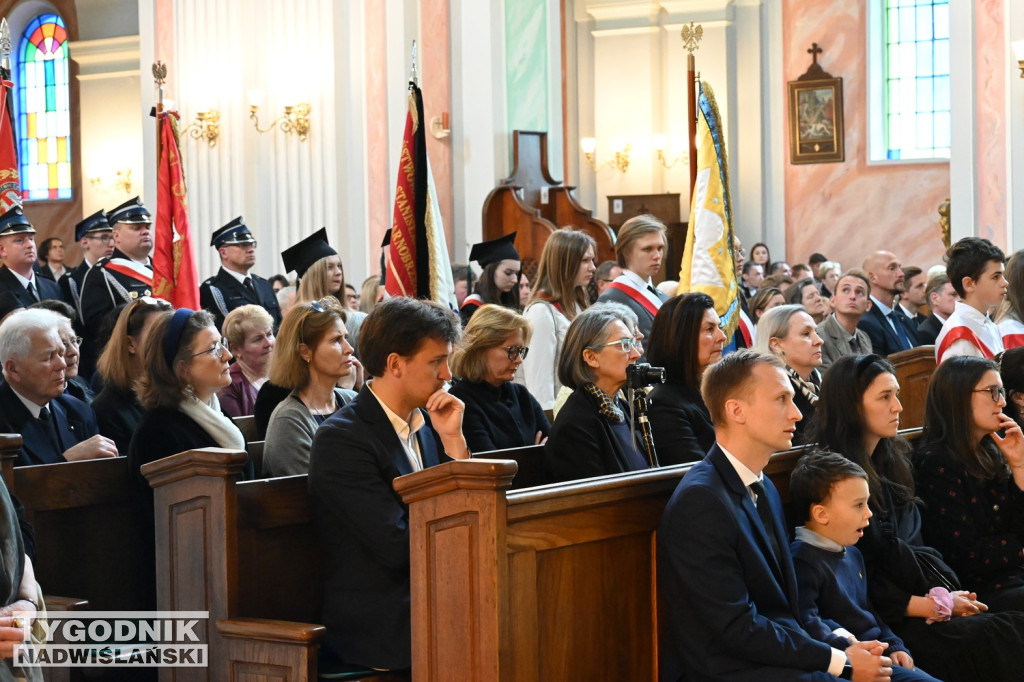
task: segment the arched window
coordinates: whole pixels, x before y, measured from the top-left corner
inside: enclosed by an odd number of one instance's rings
[[[70,199],[72,183],[70,151],[69,66],[67,35],[64,23],[59,14],[47,13],[38,16],[28,24],[19,42],[17,53],[16,98],[17,128],[22,195],[25,200]]]

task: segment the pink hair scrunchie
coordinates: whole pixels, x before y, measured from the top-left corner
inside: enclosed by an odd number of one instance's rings
[[[925,595],[934,602],[936,616],[926,619],[926,624],[932,624],[936,622],[942,622],[951,620],[954,604],[952,595],[946,588],[940,587],[934,587]]]

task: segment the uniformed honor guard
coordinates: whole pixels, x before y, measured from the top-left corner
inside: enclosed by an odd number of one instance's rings
[[[105,211],[101,209],[75,225],[75,238],[82,250],[83,258],[80,264],[63,275],[58,282],[63,299],[75,308],[77,316],[76,329],[80,334],[84,332],[84,321],[81,305],[81,293],[83,281],[88,270],[102,259],[111,255],[113,248],[112,230]]]
[[[276,330],[282,321],[280,310],[272,285],[266,280],[249,272],[255,263],[256,239],[252,236],[241,215],[213,233],[210,245],[217,249],[221,262],[221,267],[216,275],[205,280],[200,287],[200,300],[202,308],[214,314],[217,329],[221,328],[228,313],[236,308],[249,304],[260,305],[272,316]]]
[[[49,299],[61,300],[60,290],[52,280],[37,276],[34,266],[38,255],[34,238],[36,231],[25,215],[21,207],[16,205],[0,216],[0,260],[4,264],[0,268],[0,292],[9,291],[24,308],[36,302]]]
[[[108,222],[112,230],[114,250],[110,256],[102,259],[86,273],[82,284],[81,305],[85,330],[80,362],[82,375],[88,377],[94,371],[102,340],[98,338],[105,316],[121,304],[126,304],[139,297],[152,295],[153,277],[150,256],[154,243],[151,231],[151,214],[137,196],[108,212]]]

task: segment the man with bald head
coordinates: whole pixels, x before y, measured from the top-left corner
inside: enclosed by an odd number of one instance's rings
[[[904,274],[899,260],[893,253],[886,251],[875,251],[864,260],[862,268],[868,275],[871,283],[871,307],[861,318],[857,326],[868,334],[874,352],[884,356],[920,345],[914,324],[902,312],[896,304],[896,296],[904,291]]]

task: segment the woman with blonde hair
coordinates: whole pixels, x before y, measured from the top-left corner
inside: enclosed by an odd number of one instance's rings
[[[144,412],[143,408],[134,391],[135,384],[145,371],[141,353],[157,313],[173,310],[171,304],[166,301],[149,297],[141,297],[124,306],[119,314],[112,333],[101,354],[97,364],[98,371],[103,380],[103,387],[91,404],[96,416],[100,433],[114,441],[120,454],[128,453],[132,436]]]
[[[275,344],[273,317],[259,305],[245,305],[231,311],[224,320],[222,332],[236,361],[230,368],[231,383],[218,393],[223,411],[233,417],[252,415],[258,391],[266,381]]]
[[[790,304],[776,307],[765,313],[757,327],[757,337],[754,350],[776,356],[786,365],[785,369],[795,391],[794,402],[802,414],[801,420],[795,426],[798,439],[802,436],[804,429],[814,415],[821,384],[821,376],[817,368],[821,365],[823,340],[817,335],[815,321],[803,306]]]
[[[449,392],[464,402],[463,433],[473,453],[541,444],[546,440],[550,425],[540,405],[524,386],[513,382],[516,372],[528,353],[532,329],[525,317],[510,308],[495,304],[485,304],[476,310],[465,329],[461,340],[452,357],[452,375],[458,378]]]
[[[372,275],[363,282],[360,293],[358,310],[368,315],[381,300],[384,292],[384,288],[379,275]]]
[[[310,451],[314,434],[319,425],[356,395],[353,391],[337,388],[337,381],[353,372],[353,347],[349,344],[345,320],[348,312],[333,296],[297,306],[286,316],[281,326],[278,341],[279,348],[270,364],[270,380],[274,386],[292,390],[272,412],[267,429],[263,463],[263,475],[278,476],[308,473]]]
[[[596,269],[594,262],[596,251],[596,242],[586,233],[568,228],[560,228],[550,235],[543,249],[530,302],[523,314],[532,326],[535,351],[522,365],[522,381],[544,409],[552,409],[561,386],[556,370],[556,366],[564,338],[572,320],[588,307],[587,287]]]

